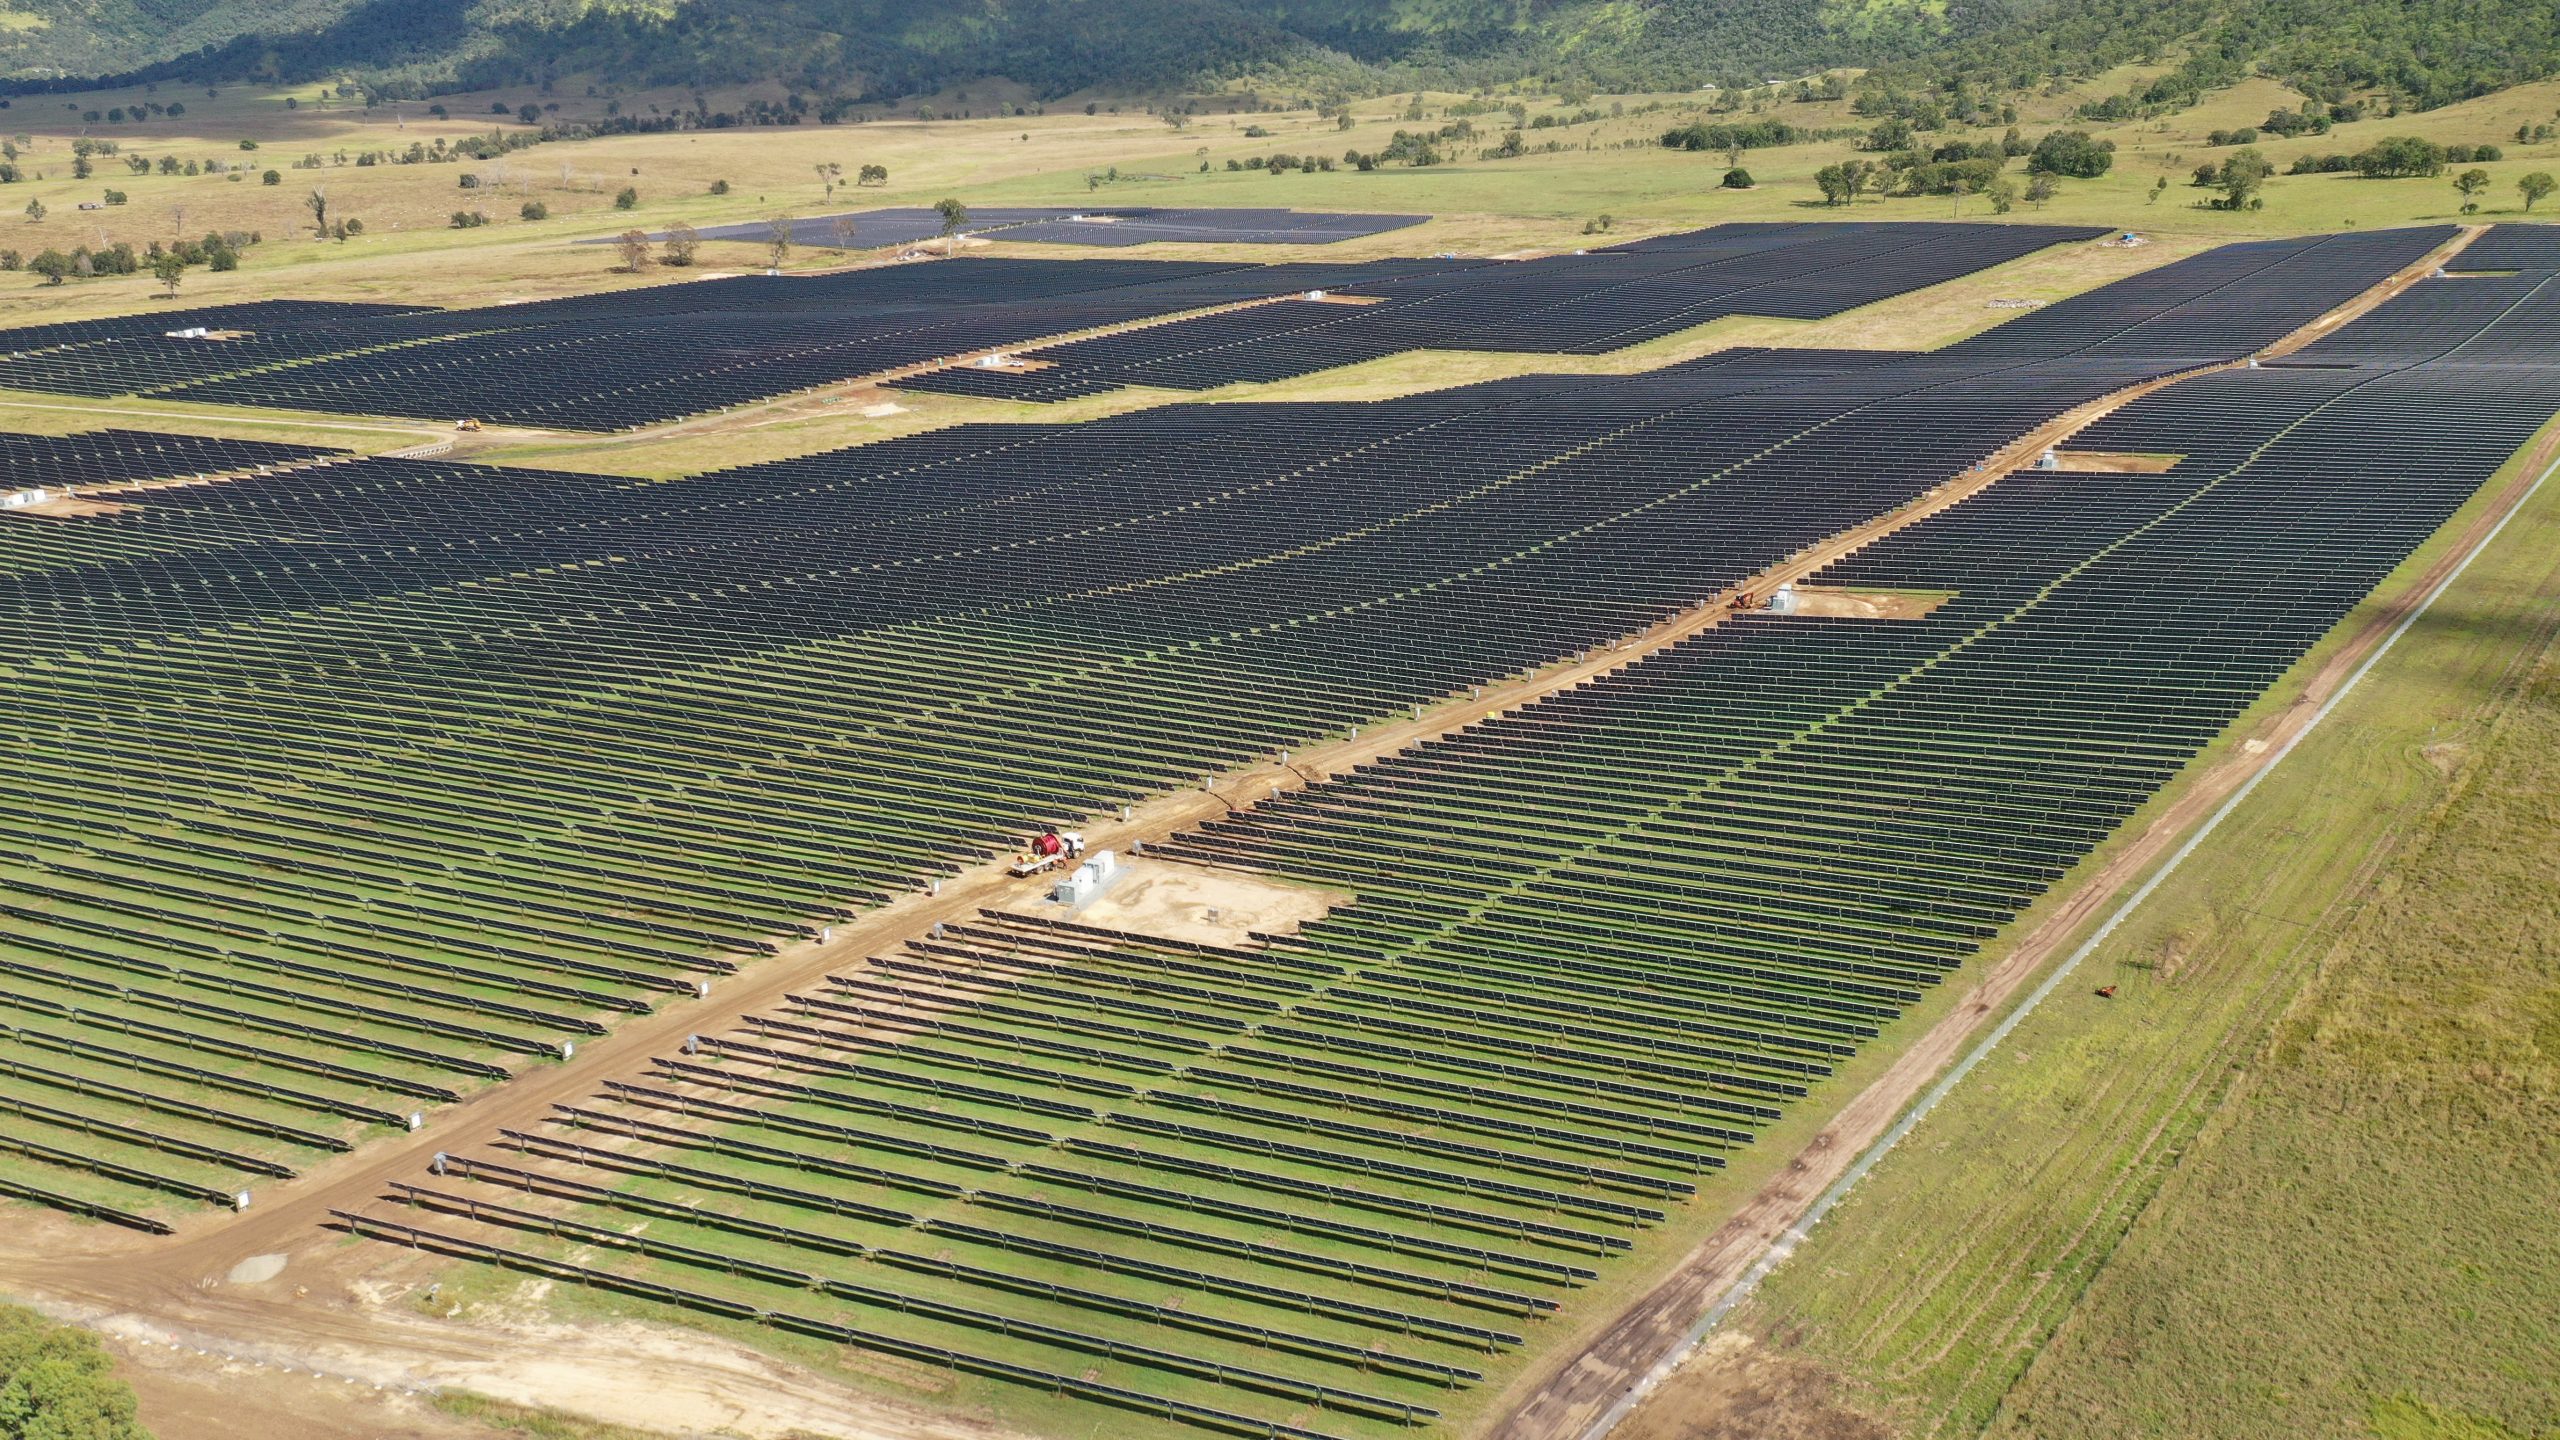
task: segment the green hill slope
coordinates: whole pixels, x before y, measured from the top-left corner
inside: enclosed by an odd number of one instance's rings
[[[663,84],[779,79],[827,90],[896,95],[998,74],[1053,95],[1091,86],[1147,90],[1282,66],[1312,75],[1349,71],[1396,83],[1471,83],[1526,74],[1583,77],[1596,84],[1666,86],[1887,58],[1951,31],[1944,0],[940,0],[928,6],[879,0],[210,0],[0,0],[0,44],[0,72],[25,80],[138,73],[171,79],[301,77],[340,70],[403,74],[431,84],[508,81],[588,69]]]
[[[2171,73],[2120,103],[2127,111],[2181,103],[2254,72],[2275,75],[2320,98],[2375,97],[2426,108],[2560,72],[2560,7],[2547,0],[933,0],[213,0],[0,0],[0,73],[24,83],[115,74],[167,80],[303,79],[353,73],[408,94],[591,72],[635,84],[715,84],[778,80],[815,93],[896,97],[998,75],[1053,97],[1077,90],[1164,91],[1247,73],[1283,73],[1315,89],[1463,88],[1527,77],[1617,89],[1674,89],[1785,76],[1836,65],[1881,67],[1874,83],[1944,93],[2017,91],[2135,61],[2171,65]]]

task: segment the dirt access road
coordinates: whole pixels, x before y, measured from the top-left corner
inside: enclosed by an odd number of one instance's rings
[[[249,1212],[189,1215],[169,1240],[54,1224],[22,1226],[0,1241],[0,1288],[130,1324],[163,1324],[230,1338],[228,1343],[279,1354],[413,1354],[428,1343],[414,1320],[378,1306],[305,1303],[304,1289],[344,1297],[363,1265],[326,1226],[329,1209],[360,1210],[394,1180],[415,1180],[438,1151],[486,1145],[500,1128],[537,1129],[554,1104],[590,1096],[606,1081],[644,1077],[650,1057],[678,1049],[687,1034],[725,1032],[794,991],[986,906],[1018,907],[1038,895],[1039,882],[1011,879],[993,862],[838,927],[829,944],[802,944],[753,966],[703,999],[675,1003],[583,1045],[572,1061],[539,1067],[432,1115],[424,1131],[375,1141],[293,1180],[263,1188]],[[1545,1372],[1553,1380],[1512,1414],[1497,1433],[1515,1437],[1560,1435],[1616,1398],[1690,1322],[1717,1276],[1734,1274],[1824,1187],[1830,1174],[1886,1123],[2049,950],[2029,944],[1995,969],[1956,1030],[1928,1035],[1879,1084],[1857,1098],[1777,1185],[1754,1201],[1588,1350]],[[1127,850],[1229,813],[1240,802],[1294,789],[1605,675],[1705,630],[1734,612],[1729,594],[1620,642],[1353,736],[1294,752],[1290,761],[1234,770],[1207,787],[1161,797],[1085,829],[1093,845]],[[2121,405],[2184,376],[2133,387],[2060,416],[1914,503],[1846,531],[1770,567],[1739,588],[1762,596],[1973,495]],[[432,1344],[456,1360],[493,1365],[521,1357],[529,1335],[521,1326],[443,1327]],[[2269,351],[2305,344],[2422,277],[2459,241]],[[2073,901],[2066,914],[2077,924],[2133,872],[2121,859]],[[877,1432],[878,1402],[846,1394],[839,1430]],[[283,1283],[230,1283],[241,1264],[279,1257]],[[649,1413],[650,1382],[633,1382],[626,1393]],[[2171,816],[2183,827],[2208,807],[2188,802]],[[764,1373],[738,1379],[748,1395],[773,1383]],[[2150,834],[2133,853],[2157,853]]]

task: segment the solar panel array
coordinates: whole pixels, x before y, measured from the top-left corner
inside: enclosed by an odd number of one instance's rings
[[[128,512],[1,531],[0,664],[23,677],[11,713],[22,754],[0,809],[8,1033],[49,1107],[120,1127],[79,1192],[9,1174],[12,1184],[138,1216],[167,1191],[201,1197],[239,1178],[233,1160],[160,1154],[155,1134],[280,1166],[517,1067],[759,952],[1007,845],[1024,824],[1075,817],[1643,629],[1818,539],[1909,501],[2079,398],[2192,362],[2201,337],[2282,332],[2424,251],[2442,232],[2409,232],[2185,262],[2132,303],[2099,291],[2078,353],[1735,351],[1631,378],[1530,377],[1374,404],[1177,407],[1082,425],[967,426],[815,457],[666,482],[374,458],[154,493]]]
[[[90,396],[127,395],[341,413],[422,415],[584,430],[632,428],[991,347],[1251,299],[1283,291],[1446,268],[1449,262],[1396,260],[1337,265],[1274,265],[1108,259],[1071,262],[966,259],[809,277],[731,277],[468,310],[397,311],[378,307],[327,307],[243,315],[239,308],[159,314],[147,327],[121,323],[0,333],[0,386]],[[219,332],[213,338],[173,338],[163,332],[201,325]]]
[[[303,462],[345,452],[290,443],[107,429],[53,436],[0,434],[0,489],[88,486],[220,475],[271,465]],[[9,563],[0,553],[0,566]]]
[[[989,913],[835,976],[525,1130],[510,1130],[344,1221],[354,1231],[960,1371],[943,1403],[973,1407],[1016,1384],[1227,1433],[1365,1436],[1431,1419],[1465,1391],[1517,1375],[1543,1319],[1615,1266],[1670,1263],[1695,1240],[1669,1228],[1693,1188],[2086,856],[2438,528],[2560,407],[2560,276],[2540,264],[2510,279],[2427,281],[2287,365],[2194,377],[2133,402],[2079,437],[2074,448],[2178,456],[2165,473],[2021,472],[1828,568],[1820,583],[1945,597],[1913,621],[1744,615],[1590,684],[1200,828],[1162,851],[1355,891],[1360,898],[1291,934],[1236,947],[1132,935],[1052,917]],[[2183,286],[2213,327],[2103,294],[2080,312],[2125,323],[2100,349],[2192,356],[2215,325],[2246,334],[2338,299],[2337,267],[2417,258],[2426,235],[2190,265]]]
[[[1218,208],[1142,208],[1097,212],[1108,217],[1104,223],[1052,220],[996,231],[994,238],[1010,241],[1104,246],[1127,246],[1151,243],[1185,243],[1328,244],[1385,233],[1426,222],[1428,215],[1295,211],[1279,208],[1222,207]]]
[[[1249,381],[1272,381],[1420,349],[1604,353],[1739,313],[1814,320],[1969,274],[2056,244],[2105,233],[2086,227],[1875,222],[1840,224],[1735,224],[1608,249],[1331,287],[1374,304],[1295,300],[1065,344],[1036,352],[1051,368],[1011,375],[1013,399],[1052,400],[1089,392],[1099,382],[1196,390]],[[931,376],[908,386],[933,388]]]
[[[1921,225],[1721,226],[1732,234],[1674,249],[1601,253],[1511,264],[1449,259],[1267,265],[1116,259],[1059,262],[976,258],[803,277],[742,276],[468,310],[402,311],[345,306],[165,313],[150,320],[0,333],[0,386],[91,396],[131,395],[335,413],[409,415],[597,431],[638,427],[888,371],[1090,330],[1318,290],[1386,297],[1369,307],[1289,301],[1113,336],[1092,348],[1062,347],[1014,393],[1053,399],[1135,381],[1196,386],[1289,374],[1421,345],[1599,351],[1699,323],[1726,312],[1820,315],[1972,271],[2083,232],[2050,227]],[[923,383],[959,393],[1003,394],[1010,371]],[[203,325],[217,335],[175,339],[161,332]]]
[[[1008,241],[1118,247],[1155,243],[1328,244],[1380,234],[1423,223],[1429,215],[1294,211],[1277,208],[1229,207],[1113,207],[1078,209],[1063,207],[975,207],[954,233]],[[832,216],[790,218],[793,244],[811,248],[870,249],[915,245],[944,236],[944,219],[938,211],[927,207],[889,207]],[[765,243],[773,232],[769,221],[700,228],[698,238]]]
[[[375,303],[269,300],[161,312],[58,322],[0,330],[0,357],[16,363],[45,350],[88,342],[160,338],[169,330],[193,326],[219,331],[252,331],[353,318],[426,313],[429,307]],[[21,385],[40,366],[17,365],[9,383]]]

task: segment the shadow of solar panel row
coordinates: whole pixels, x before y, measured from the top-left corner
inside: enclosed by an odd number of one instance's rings
[[[584,1284],[678,1286],[666,1304],[720,1316],[783,1312],[855,1332],[849,1344],[1043,1389],[1061,1371],[1163,1401],[1169,1421],[1245,1433],[1318,1423],[1333,1436],[1385,1434],[1536,1361],[1532,1325],[1618,1266],[1667,1266],[1695,1237],[1663,1225],[1717,1169],[2101,844],[2447,519],[2560,405],[2560,293],[2544,278],[2424,284],[2342,334],[2373,366],[2229,371],[2176,384],[2119,410],[2075,447],[2184,455],[2166,474],[2021,473],[1822,572],[1820,583],[1945,597],[1911,622],[1745,615],[1604,678],[1149,848],[1353,891],[1359,898],[1292,934],[1240,946],[1161,939],[1043,915],[982,913],[806,989],[479,1153],[457,1156],[353,1228],[488,1261],[576,1242]],[[1758,371],[1756,355],[1703,368],[1729,386]],[[978,1363],[997,1335],[1026,1377]],[[1594,381],[1534,398],[1591,399],[1616,387]]]
[[[0,488],[114,484],[226,473],[268,465],[302,462],[345,452],[297,444],[108,429],[55,436],[0,434]]]
[[[1384,233],[1425,222],[1427,215],[1308,212],[1254,207],[1160,208],[977,207],[956,233],[1006,241],[1116,247],[1153,243],[1327,244]],[[789,222],[794,245],[825,249],[872,249],[918,245],[944,235],[942,214],[928,207],[888,207],[833,216],[794,218]],[[768,222],[749,222],[698,229],[699,239],[766,243],[772,231]],[[580,243],[614,243],[600,238]]]
[[[213,326],[247,333],[183,340],[162,333],[217,317],[217,312],[174,312],[153,318],[153,327],[67,336],[31,349],[23,331],[5,340],[21,349],[0,362],[0,385],[93,396],[132,394],[334,412],[406,414],[597,430],[637,426],[1010,343],[1360,279],[1390,279],[1466,262],[1411,261],[1255,266],[1213,262],[1102,260],[1071,262],[968,259],[809,277],[733,277],[458,311],[326,311],[300,321],[288,312]]]
[[[2089,228],[1876,222],[1839,224],[1736,224],[1624,247],[1337,287],[1379,303],[1364,305],[1290,301],[1044,349],[1038,354],[1059,368],[1025,380],[1015,398],[1049,399],[1075,373],[1133,384],[1197,390],[1234,383],[1278,380],[1423,348],[1601,354],[1736,313],[1819,319],[2010,261],[2051,245],[2101,234]]]
[[[2102,355],[1981,364],[1962,356],[1738,350],[1644,376],[1526,377],[1379,403],[1173,407],[1079,425],[974,426],[669,482],[373,458],[164,491],[126,512],[26,527],[21,570],[0,577],[0,661],[28,680],[11,693],[20,751],[0,813],[0,955],[15,979],[0,1006],[0,1051],[56,1109],[285,1164],[542,1057],[766,949],[1009,846],[1026,824],[1068,821],[1643,630],[1818,540],[1918,497],[2073,402],[2160,367]],[[80,1193],[132,1216],[207,1193],[216,1163],[97,1142]],[[2339,262],[2284,299],[2307,320],[2364,282]],[[0,1175],[73,1201],[51,1149]],[[2230,275],[2199,269],[2186,292],[2153,289],[2152,312],[2232,290]],[[189,1106],[184,1125],[130,1093],[142,1088]],[[135,1188],[146,1169],[189,1189]]]

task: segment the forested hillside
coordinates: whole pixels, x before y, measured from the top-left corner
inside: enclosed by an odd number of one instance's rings
[[[609,73],[633,83],[717,83],[771,79],[822,92],[899,96],[998,74],[1052,96],[1091,87],[1157,91],[1262,70],[1345,88],[1483,84],[1530,75],[1618,88],[1660,88],[1757,79],[1914,53],[1966,27],[1935,0],[1143,0],[493,0],[0,0],[0,69],[22,81],[135,73],[150,78],[304,78],[346,70],[437,87],[499,83],[584,71]],[[1955,9],[1958,14],[1995,14],[2002,0]]]
[[[2412,109],[2431,108],[2560,72],[2560,7],[2549,0],[2040,0],[2007,0],[2014,8],[2003,22],[1951,37],[1933,50],[1912,47],[1877,80],[1942,88],[1960,82],[1991,91],[2024,89],[2051,79],[2087,77],[2130,62],[2171,63],[2169,72],[2120,96],[2119,111],[2176,106],[2254,73],[2270,74],[2323,101],[2380,96]]]
[[[24,86],[108,76],[178,81],[358,77],[379,94],[409,95],[588,74],[632,84],[722,84],[774,80],[821,95],[893,100],[995,75],[1053,97],[1087,89],[1161,95],[1241,76],[1266,76],[1337,94],[1494,85],[1527,78],[1557,86],[1657,90],[1749,82],[1839,66],[1874,67],[1870,86],[1936,93],[2020,91],[2138,61],[2167,71],[2108,102],[2110,119],[2181,105],[2254,72],[2275,75],[2326,101],[2359,96],[2422,109],[2560,71],[2560,7],[2549,0],[932,0],[203,0],[0,0],[0,69]]]

